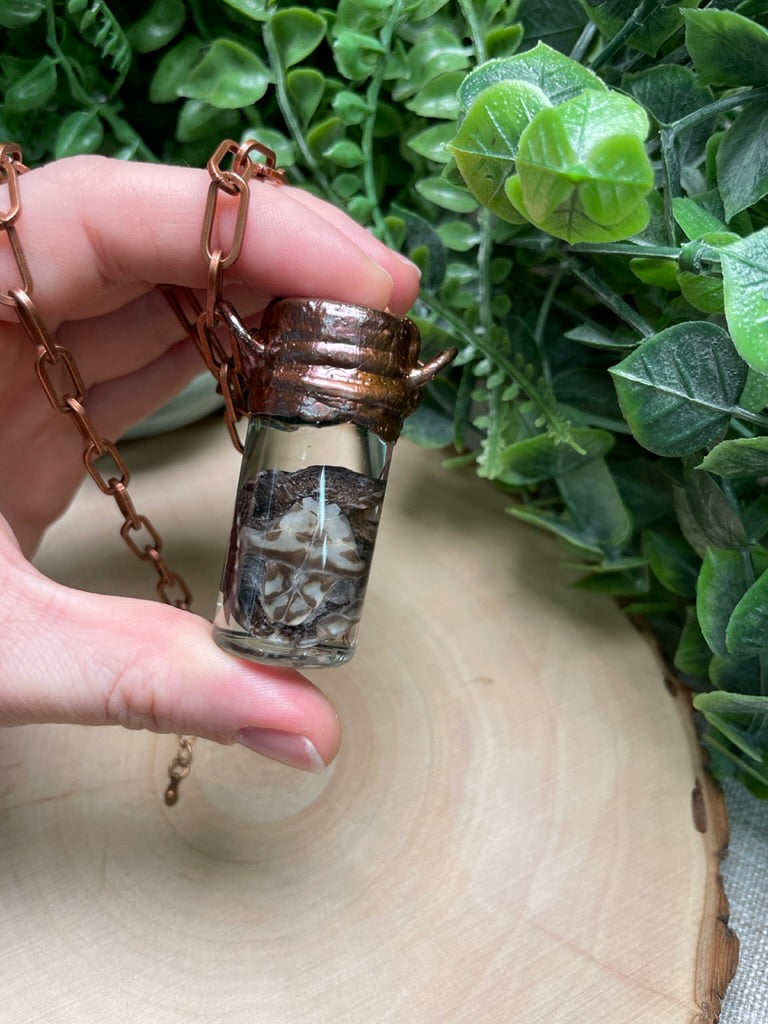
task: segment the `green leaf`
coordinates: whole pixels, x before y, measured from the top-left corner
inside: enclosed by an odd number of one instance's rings
[[[603,554],[603,549],[594,539],[590,532],[570,520],[547,511],[525,506],[511,506],[506,510],[516,518],[552,533],[568,544],[590,555],[599,556]]]
[[[370,76],[374,71],[385,54],[385,50],[377,38],[357,32],[345,31],[334,40],[333,47],[334,60],[339,71],[344,77],[352,81],[360,81]]]
[[[239,114],[235,111],[223,111],[218,108],[199,100],[188,100],[183,105],[179,113],[176,129],[176,137],[178,141],[186,143],[210,139],[213,134],[225,136],[234,130],[239,122]]]
[[[476,226],[466,220],[454,220],[440,224],[436,231],[446,248],[459,252],[468,252],[479,244],[481,236]]]
[[[768,650],[768,570],[765,570],[749,588],[733,609],[726,631],[726,643],[729,653],[741,658],[758,655]]]
[[[732,217],[756,203],[768,193],[768,110],[758,104],[746,108],[739,114],[723,136],[716,155],[716,162],[718,185],[723,201],[726,219],[730,221]]]
[[[325,75],[313,68],[298,68],[288,72],[285,83],[286,91],[292,107],[296,112],[303,127],[307,126],[316,112],[324,93],[326,82]]]
[[[121,26],[104,0],[67,0],[66,12],[80,34],[100,56],[103,62],[108,62],[117,75],[117,80],[111,87],[111,93],[115,92],[125,79],[131,65],[132,53],[130,45]]]
[[[680,7],[695,6],[700,0],[683,0],[679,3],[670,4],[660,0],[647,0],[642,4],[637,0],[582,0],[602,34],[609,39],[618,33],[637,12],[641,12],[642,20],[640,26],[627,40],[628,45],[654,56],[665,42],[677,31],[681,24]]]
[[[588,90],[555,108],[541,110],[522,133],[516,159],[517,176],[508,179],[505,188],[507,196],[518,212],[540,229],[572,243],[609,241],[627,237],[642,230],[649,220],[649,209],[644,200],[653,185],[653,172],[642,141],[648,129],[647,114],[635,101],[619,94]]]
[[[702,555],[706,547],[725,548],[746,547],[748,540],[739,509],[735,508],[716,481],[707,471],[703,472],[686,465],[683,488],[674,487],[676,509],[684,535],[693,548]],[[685,495],[687,514],[695,524],[695,536],[691,536],[690,523],[684,523],[682,503],[680,499],[681,493]]]
[[[729,329],[735,347],[746,362],[760,372],[768,372],[768,227],[720,249],[724,288],[725,311]]]
[[[57,132],[54,152],[57,159],[79,154],[96,152],[103,141],[104,133],[102,121],[95,111],[74,111],[61,122]]]
[[[706,678],[712,653],[701,632],[696,614],[695,607],[687,607],[686,612],[686,618],[674,656],[674,667],[683,674],[690,676]]]
[[[725,478],[754,477],[768,476],[768,437],[761,436],[750,438],[741,438],[722,441],[705,456],[699,468],[710,472]]]
[[[459,104],[457,92],[460,84],[463,79],[463,71],[453,71],[439,76],[429,82],[411,99],[405,104],[406,108],[421,117],[454,120],[459,114]]]
[[[452,445],[454,430],[453,417],[425,402],[405,420],[403,427],[403,436],[426,448],[444,448]]]
[[[455,129],[453,124],[446,122],[438,124],[419,132],[407,140],[408,147],[421,156],[436,163],[448,163],[451,159],[451,153],[448,146],[455,136]]]
[[[52,58],[46,55],[41,58],[33,67],[9,86],[5,93],[4,100],[4,111],[9,114],[18,114],[27,113],[44,107],[55,94],[57,83],[56,65]]]
[[[557,485],[567,508],[583,536],[601,549],[620,547],[627,541],[632,529],[631,519],[604,458],[596,458],[581,466],[557,477]]]
[[[328,149],[323,151],[323,156],[335,165],[346,168],[351,168],[360,166],[365,161],[365,157],[359,144],[349,139],[340,139],[332,143]]]
[[[700,560],[692,548],[678,532],[670,529],[646,529],[643,534],[644,549],[650,568],[654,575],[665,588],[677,595],[688,598],[694,597],[700,564]]]
[[[726,632],[731,615],[747,589],[745,581],[742,557],[740,551],[709,548],[706,553],[698,578],[696,608],[701,631],[712,651],[723,656],[730,653],[726,641]]]
[[[415,190],[425,198],[436,205],[456,213],[470,213],[474,211],[477,205],[473,197],[463,189],[451,184],[441,177],[428,177],[415,183]]]
[[[203,54],[203,43],[196,35],[190,35],[185,37],[163,55],[158,63],[150,84],[149,98],[152,103],[169,103],[178,100],[179,89]]]
[[[215,39],[206,54],[178,90],[180,95],[205,102],[220,109],[238,109],[252,105],[264,96],[272,79],[270,71],[259,57],[241,44],[228,39]]]
[[[423,30],[419,35],[415,44],[407,56],[407,73],[393,89],[393,99],[400,101],[415,94],[436,78],[450,72],[462,71],[468,67],[471,50],[452,32],[443,26],[438,25],[430,30]]]
[[[720,715],[731,714],[768,714],[768,696],[736,693],[729,693],[722,691],[715,691],[695,695],[693,702],[695,708],[703,712],[712,712]]]
[[[582,448],[581,452],[569,445],[558,444],[550,435],[542,434],[510,444],[500,451],[499,456],[505,483],[516,485],[532,484],[579,469],[592,459],[604,456],[613,445],[613,437],[608,431],[588,428],[575,428],[572,432],[573,440]]]
[[[522,218],[508,200],[504,190],[506,180],[513,172],[521,134],[537,113],[550,105],[546,95],[537,87],[524,82],[501,81],[484,90],[475,98],[450,146],[460,172],[469,189],[478,201],[504,220],[519,224]]]
[[[543,43],[539,43],[531,50],[505,58],[500,58],[483,63],[463,79],[459,92],[459,99],[462,107],[467,110],[482,91],[501,81],[514,81],[525,82],[540,89],[554,106],[576,96],[585,89],[600,90],[607,89],[601,79],[577,62],[565,56]]]
[[[186,19],[186,8],[182,0],[155,0],[140,18],[129,26],[126,32],[126,37],[132,48],[139,53],[147,53],[162,49],[179,33]]]
[[[489,31],[486,37],[486,49],[488,57],[494,59],[507,57],[516,53],[522,41],[524,32],[522,24],[517,23],[509,25],[500,26]]]
[[[621,362],[610,369],[624,415],[634,435],[643,446],[660,455],[685,455],[713,445],[723,437],[746,379],[746,366],[736,353],[726,332],[715,324],[696,321],[675,325],[649,338]]]
[[[705,313],[722,313],[724,309],[724,303],[723,284],[720,278],[685,271],[681,271],[676,274],[676,279],[684,298],[696,309]]]
[[[247,18],[259,22],[266,21],[270,14],[270,8],[272,8],[274,0],[223,0],[223,3]]]
[[[325,37],[327,22],[322,15],[305,7],[289,7],[275,12],[270,21],[271,28],[278,57],[283,68],[287,68],[299,63],[316,50]]]
[[[588,17],[580,0],[523,0],[517,11],[517,16],[521,21],[525,31],[526,43],[544,42],[556,50],[566,54],[571,51],[588,21]]]
[[[674,197],[672,201],[673,214],[676,221],[688,239],[696,240],[709,233],[727,231],[726,225],[708,210],[691,198]]]
[[[659,64],[641,72],[625,76],[622,83],[632,96],[645,107],[660,125],[668,125],[712,102],[711,90],[701,85],[696,75],[689,69],[676,64]]]
[[[683,11],[686,27],[686,46],[693,61],[702,83],[720,86],[736,86],[763,85],[768,83],[768,30],[747,18],[733,11],[708,9]]]
[[[11,29],[22,28],[36,21],[45,8],[45,0],[5,0],[0,9],[0,27]]]

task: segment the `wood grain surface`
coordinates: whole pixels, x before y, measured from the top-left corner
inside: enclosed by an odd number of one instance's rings
[[[175,809],[161,801],[174,738],[112,730],[43,725],[0,732],[0,1022],[71,1024],[219,1024],[511,1024],[689,1024],[716,1021],[722,992],[736,966],[718,870],[728,830],[722,798],[702,768],[684,692],[670,697],[651,647],[606,600],[574,590],[550,540],[503,515],[504,498],[472,477],[440,468],[438,456],[399,444],[356,656],[348,666],[311,674],[339,707],[346,735],[338,760],[322,778],[298,773],[239,749],[198,742],[194,767]],[[174,434],[125,445],[136,505],[167,535],[167,558],[193,585],[198,612],[211,614],[228,531],[239,460],[216,419]],[[120,517],[91,484],[49,535],[37,562],[49,574],[73,586],[141,596],[153,590],[147,568],[133,561],[116,535]]]

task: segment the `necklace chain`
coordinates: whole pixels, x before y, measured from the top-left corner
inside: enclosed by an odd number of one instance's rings
[[[164,539],[148,517],[137,512],[129,493],[130,473],[116,445],[99,432],[87,411],[87,387],[71,352],[59,344],[48,329],[33,299],[34,281],[15,225],[23,212],[19,179],[27,171],[20,146],[0,143],[0,184],[8,184],[9,209],[0,212],[0,233],[6,236],[21,281],[14,287],[0,293],[0,304],[12,307],[35,352],[35,367],[38,380],[52,408],[69,418],[83,439],[83,459],[86,471],[101,491],[114,500],[123,519],[118,533],[136,557],[150,564],[157,574],[156,591],[162,602],[188,611],[193,597],[184,577],[171,569],[162,553]],[[249,204],[249,182],[251,178],[282,184],[285,172],[275,166],[275,153],[252,139],[240,145],[225,139],[206,165],[211,179],[203,218],[201,252],[209,267],[205,308],[191,289],[160,286],[186,333],[193,339],[224,397],[226,425],[236,449],[243,451],[236,425],[247,407],[239,362],[238,336],[246,330],[233,307],[223,297],[223,272],[235,263],[242,249]],[[179,783],[190,773],[194,737],[179,735],[177,753],[168,766],[169,781],[164,798],[168,806],[177,803]],[[228,248],[213,248],[227,196],[237,201],[235,222]],[[266,158],[263,164],[250,159],[254,151]],[[232,168],[225,170],[221,163],[231,154]]]

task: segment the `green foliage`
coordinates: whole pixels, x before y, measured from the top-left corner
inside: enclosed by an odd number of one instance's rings
[[[3,137],[22,143],[28,164],[85,152],[202,166],[223,137],[256,138],[275,148],[292,181],[339,205],[422,266],[422,292],[416,311],[426,353],[458,343],[460,358],[432,387],[405,431],[423,445],[454,448],[452,457],[508,492],[512,515],[556,536],[584,571],[579,587],[622,599],[629,609],[650,611],[668,659],[693,687],[714,767],[768,796],[768,246],[768,13],[757,0],[481,0],[339,0],[335,4],[273,0],[10,0],[0,5],[0,123]]]

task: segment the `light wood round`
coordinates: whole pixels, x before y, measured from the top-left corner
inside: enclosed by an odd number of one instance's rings
[[[174,809],[161,800],[174,738],[51,725],[0,732],[0,930],[0,1020],[60,1024],[219,1024],[571,1024],[686,1024],[716,1020],[720,995],[734,968],[735,945],[720,919],[725,909],[717,868],[727,832],[721,796],[701,769],[684,695],[669,696],[652,649],[609,601],[574,590],[550,540],[504,515],[505,498],[468,474],[444,471],[436,454],[398,445],[356,657],[347,667],[312,673],[340,709],[346,737],[336,764],[322,777],[301,774],[238,749],[197,742],[194,768]],[[166,556],[191,580],[199,612],[211,612],[231,514],[238,463],[222,425],[215,419],[167,436],[125,445],[136,504],[167,535]],[[120,517],[91,484],[49,536],[37,561],[46,572],[71,585],[140,596],[151,592],[152,581],[115,536]],[[698,779],[698,827],[693,825],[690,797]]]

